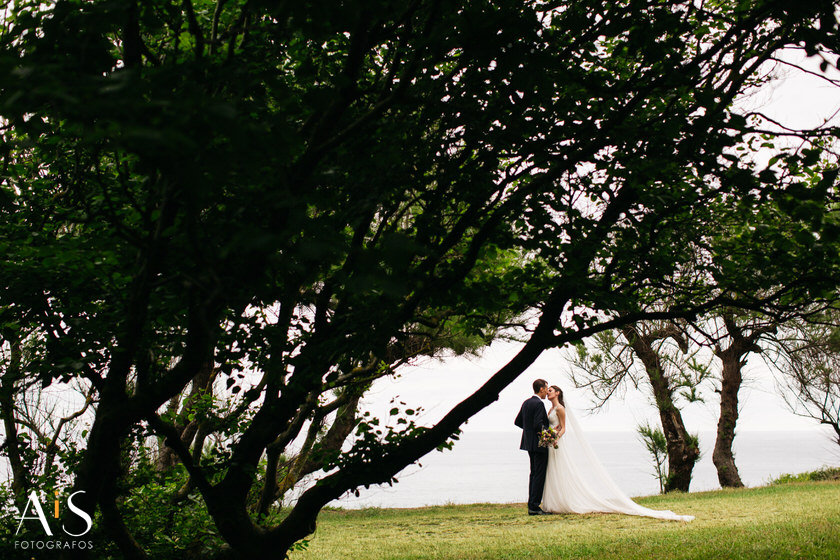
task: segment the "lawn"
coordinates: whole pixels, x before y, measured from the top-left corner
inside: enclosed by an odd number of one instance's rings
[[[647,507],[697,516],[693,522],[686,523],[610,514],[527,516],[524,504],[477,504],[404,509],[326,510],[319,517],[318,530],[312,537],[307,551],[293,554],[291,560],[526,559],[593,558],[606,559],[690,558],[695,559],[840,558],[840,481],[783,484],[758,488],[646,497],[636,500]]]

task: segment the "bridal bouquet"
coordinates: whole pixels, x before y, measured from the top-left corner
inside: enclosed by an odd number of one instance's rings
[[[554,428],[548,427],[540,432],[539,440],[538,445],[542,447],[546,447],[551,446],[557,449],[558,447],[559,434]]]

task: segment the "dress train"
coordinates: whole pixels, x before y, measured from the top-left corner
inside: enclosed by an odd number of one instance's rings
[[[667,510],[653,510],[637,504],[618,488],[597,457],[584,437],[579,425],[570,411],[566,408],[566,433],[559,439],[557,450],[549,446],[549,457],[547,473],[541,509],[555,513],[585,513],[598,512],[627,514],[679,521],[692,521],[694,516],[676,514]],[[556,428],[559,424],[556,412],[549,414],[549,423]]]

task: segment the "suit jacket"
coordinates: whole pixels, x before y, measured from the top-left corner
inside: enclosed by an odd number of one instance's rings
[[[520,445],[520,449],[529,451],[548,452],[547,448],[538,446],[540,432],[549,426],[549,423],[546,411],[541,399],[535,395],[527,400],[523,403],[514,423],[523,430]]]

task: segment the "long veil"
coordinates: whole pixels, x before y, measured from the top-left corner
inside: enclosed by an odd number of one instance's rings
[[[666,510],[653,510],[636,504],[617,486],[589,444],[573,412],[565,407],[566,431],[558,443],[558,449],[549,448],[549,463],[543,499],[543,509],[560,513],[612,512],[652,517],[671,520],[690,521],[694,516],[682,516]]]

